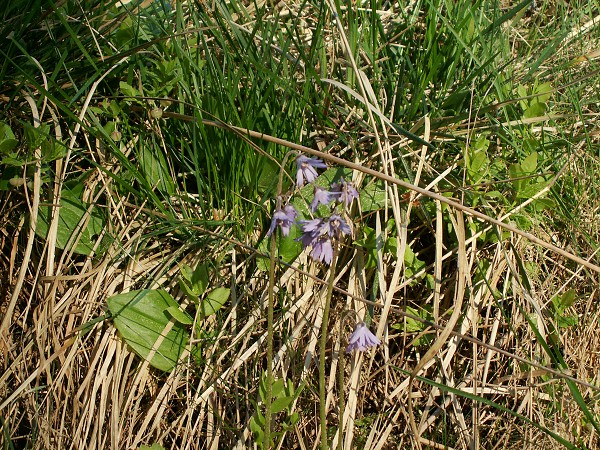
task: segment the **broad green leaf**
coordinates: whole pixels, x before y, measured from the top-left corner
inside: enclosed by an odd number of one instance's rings
[[[24,132],[27,144],[30,150],[32,151],[40,147],[44,141],[49,140],[50,127],[46,124],[42,124],[37,128],[25,122],[24,127]]]
[[[194,271],[191,279],[192,285],[192,289],[196,292],[198,296],[203,294],[208,286],[209,280],[209,268],[207,264],[200,264]]]
[[[514,189],[518,192],[524,188],[527,183],[528,179],[516,179],[522,177],[526,175],[522,168],[520,164],[511,164],[508,170],[510,179],[513,179],[512,184]]]
[[[61,158],[65,157],[68,151],[66,146],[61,142],[53,138],[50,138],[42,142],[41,146],[42,152],[42,159],[46,162],[51,162]]]
[[[148,360],[151,350],[159,339],[163,339],[149,362],[152,366],[162,371],[169,372],[174,368],[187,344],[189,337],[184,325],[172,319],[167,312],[170,308],[180,308],[177,303],[170,294],[163,290],[155,290],[145,289],[112,296],[107,301],[108,307],[112,315],[115,326],[127,344],[142,358]],[[172,322],[172,327],[165,335],[165,328]]]
[[[548,186],[549,182],[544,180],[543,182],[539,182],[527,184],[521,188],[518,192],[517,197],[519,198],[528,199],[539,193],[541,191]]]
[[[198,298],[198,296],[188,284],[184,279],[180,279],[179,282],[179,286],[182,291],[183,291],[190,301],[192,301],[197,302]]]
[[[285,379],[281,378],[274,381],[272,387],[272,392],[273,398],[280,397],[283,393],[284,395],[285,383]]]
[[[538,117],[543,116],[546,112],[546,104],[538,102],[532,102],[525,110],[523,114],[523,118],[526,119]]]
[[[164,450],[164,447],[157,443],[154,443],[153,445],[149,447],[144,445],[139,446],[139,450]]]
[[[230,296],[230,289],[228,288],[219,287],[211,291],[207,296],[201,303],[201,312],[204,317],[207,317],[217,312],[226,302]]]
[[[521,163],[521,167],[524,172],[528,174],[535,172],[537,167],[538,159],[538,154],[537,152],[533,152],[527,156]]]
[[[556,207],[556,204],[553,199],[541,198],[540,199],[536,199],[533,203],[533,207],[534,207],[536,211],[540,212],[548,209],[552,209]]]
[[[260,169],[258,174],[250,175],[249,177],[252,182],[254,176],[258,175],[257,183],[258,187],[258,193],[261,195],[271,192],[276,188],[278,182],[279,172],[279,166],[272,160],[265,157],[260,157],[259,160]]]
[[[536,98],[537,101],[541,103],[546,103],[552,96],[552,92],[553,88],[551,84],[552,83],[545,82],[535,87],[534,92],[539,95]]]
[[[473,183],[478,183],[487,175],[489,167],[490,162],[487,156],[487,152],[483,149],[481,150],[469,151],[469,163],[467,169],[469,177]]]
[[[1,121],[0,122],[0,156],[8,154],[10,152],[17,146],[18,142],[15,138],[14,134],[11,129],[9,125]]]
[[[126,96],[130,97],[134,97],[138,96],[138,91],[130,85],[124,81],[120,81],[119,86],[122,93]]]
[[[576,293],[574,289],[568,289],[562,296],[561,301],[561,305],[565,308],[569,307],[573,305],[576,299]]]
[[[293,402],[294,398],[292,397],[278,397],[280,398],[275,398],[272,403],[272,411],[274,414],[282,411],[286,409]]]
[[[139,155],[141,170],[144,174],[148,182],[152,187],[156,187],[160,190],[169,194],[175,194],[175,185],[172,177],[164,154],[149,143],[147,144],[142,143]]]
[[[557,319],[557,324],[559,328],[566,328],[574,326],[578,324],[580,319],[576,316],[558,316]]]
[[[262,420],[262,424],[259,414],[254,414],[250,420],[249,426],[250,430],[254,433],[255,437],[255,441],[258,443],[262,443],[263,438],[264,434],[263,428],[264,424],[264,417]]]
[[[70,191],[65,185],[60,202],[59,216],[56,246],[61,249],[65,249],[73,234],[77,233],[79,237],[77,244],[73,251],[79,254],[88,255],[91,253],[94,246],[105,225],[105,221],[98,208],[91,207],[82,201],[79,192],[83,189],[83,185],[74,185]],[[51,218],[52,208],[50,205],[39,209],[39,211],[36,234],[43,239],[47,238],[48,231]],[[81,230],[80,223],[87,223]]]
[[[193,322],[193,318],[189,316],[186,312],[181,310],[178,306],[169,306],[165,311],[175,320],[180,323],[184,325],[191,325]]]
[[[556,311],[561,314],[569,307],[573,305],[576,299],[576,293],[574,289],[569,289],[561,295],[556,296],[552,298],[552,302],[554,306]]]
[[[180,285],[185,292],[196,302],[197,298],[192,298],[202,295],[205,291],[209,282],[209,273],[207,264],[200,264],[194,271],[187,265],[183,264],[180,268],[182,279],[180,281]]]
[[[359,198],[361,209],[364,213],[385,208],[386,204],[386,196],[384,181],[378,180],[377,181],[369,184],[360,191]]]
[[[191,267],[186,264],[182,264],[180,267],[181,276],[187,281],[191,283],[194,271],[191,268]]]

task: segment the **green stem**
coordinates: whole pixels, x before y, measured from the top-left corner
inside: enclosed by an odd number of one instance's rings
[[[276,239],[274,232],[271,241],[271,255],[269,277],[268,307],[267,310],[267,367],[266,391],[265,406],[265,422],[263,446],[265,450],[271,448],[271,433],[272,411],[272,398],[273,376],[273,332],[274,310],[274,294],[275,272],[275,265]]]
[[[344,381],[345,373],[345,359],[343,341],[341,341],[342,337],[344,334],[344,321],[343,316],[340,320],[340,346],[338,358],[338,381],[339,411],[338,426],[339,430],[338,437],[338,444],[337,449],[342,450],[343,444],[343,430],[344,422],[345,400],[345,379]]]
[[[335,267],[337,260],[337,242],[334,242],[333,249],[333,254],[330,269],[329,277],[321,327],[321,332],[319,344],[319,401],[321,433],[320,449],[324,450],[328,450],[327,433],[326,389],[325,370],[326,349],[329,313],[331,300],[335,278]]]
[[[274,294],[277,244],[276,239],[276,233],[272,233],[271,238],[270,260],[269,277],[268,299],[267,316],[267,370],[265,408],[265,424],[263,442],[263,446],[265,450],[271,448],[272,399],[273,377],[273,362],[274,310]],[[288,152],[283,159],[279,176],[277,191],[277,198],[276,209],[281,208],[281,194],[283,183],[283,175],[285,166],[288,158],[294,152]]]

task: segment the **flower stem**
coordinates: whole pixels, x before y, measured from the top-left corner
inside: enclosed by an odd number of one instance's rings
[[[271,446],[272,399],[273,375],[273,332],[274,310],[274,291],[275,269],[276,238],[274,233],[271,239],[271,255],[269,275],[269,288],[268,297],[267,320],[267,372],[266,387],[265,410],[265,422],[263,448],[268,450]]]
[[[344,390],[345,386],[345,368],[344,349],[343,342],[340,342],[340,345],[338,357],[338,391],[339,402],[338,425],[339,430],[338,437],[338,442],[337,449],[342,450],[343,446],[343,430],[344,422],[345,400],[345,394]],[[344,333],[344,322],[343,317],[340,321],[340,341]]]
[[[267,315],[267,352],[266,356],[267,360],[266,398],[264,399],[265,403],[265,424],[263,440],[263,446],[265,450],[272,448],[271,447],[272,399],[273,377],[273,337],[274,333],[273,329],[274,315],[274,293],[277,245],[275,232],[271,238],[269,279]],[[277,209],[281,209],[281,195],[283,184],[283,175],[288,157],[294,153],[289,151],[283,159],[279,176],[277,188]]]
[[[327,422],[326,399],[325,361],[326,357],[326,350],[329,313],[335,277],[335,265],[336,267],[338,248],[336,241],[333,247],[333,254],[331,263],[325,302],[321,327],[321,332],[319,346],[319,404],[320,414],[321,436],[320,449],[325,450],[329,448],[327,440]]]

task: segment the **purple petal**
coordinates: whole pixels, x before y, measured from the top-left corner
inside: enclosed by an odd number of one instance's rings
[[[364,351],[369,348],[374,347],[380,344],[381,342],[369,329],[364,322],[359,322],[356,327],[349,339],[349,343],[346,350],[346,353],[350,353],[354,350],[360,351]]]
[[[292,205],[289,204],[285,206],[283,210],[289,219],[289,220],[293,221],[297,215],[297,211],[295,209]]]
[[[329,227],[328,231],[331,236],[337,235],[339,237],[340,234],[348,235],[351,234],[351,228],[342,217],[336,214],[332,214],[329,219]]]
[[[346,207],[348,207],[354,199],[359,199],[359,194],[353,184],[346,181],[342,179],[341,181],[332,185],[332,190],[339,195],[339,201],[345,204]]]
[[[329,229],[328,225],[321,217],[316,219],[306,220],[298,222],[302,228],[302,231],[306,233],[307,232],[315,234],[315,236],[321,235],[325,231]]]
[[[292,225],[297,213],[294,208],[290,205],[286,205],[283,210],[280,209],[276,210],[273,216],[271,224],[266,236],[270,236],[274,231],[277,226],[280,226],[283,236],[288,236]]]
[[[305,156],[301,155],[296,159],[297,168],[297,172],[296,176],[297,186],[300,187],[303,185],[305,180],[309,183],[313,182],[317,178],[318,174],[316,171],[316,168],[327,168],[326,164],[322,161],[316,158],[309,158]]]
[[[327,205],[333,200],[334,194],[326,190],[319,186],[315,185],[313,200],[311,204],[311,212],[315,212],[319,204]]]
[[[333,256],[333,248],[330,239],[324,238],[322,237],[313,243],[313,247],[311,253],[311,257],[316,260],[323,262],[330,266]]]

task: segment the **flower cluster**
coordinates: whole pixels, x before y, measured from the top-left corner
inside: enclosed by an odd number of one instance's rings
[[[303,233],[295,240],[302,243],[304,249],[310,248],[310,256],[316,261],[331,265],[335,247],[343,237],[353,234],[351,227],[343,216],[349,209],[353,201],[359,199],[359,193],[352,183],[342,179],[334,183],[327,189],[314,183],[318,176],[317,169],[326,169],[326,165],[322,160],[301,155],[296,158],[296,187],[300,188],[307,183],[313,183],[313,199],[310,205],[310,211],[315,214],[321,205],[327,207],[331,205],[328,215],[305,220],[296,220],[298,213],[292,205],[288,204],[282,207],[282,200],[278,198],[277,205],[267,236],[270,236],[278,226],[283,236],[289,236],[292,224],[297,224]],[[364,322],[360,322],[350,337],[346,352],[359,351],[364,351],[381,343],[379,339],[371,332]]]
[[[333,203],[329,217],[321,217],[309,220],[301,220],[296,222],[301,228],[302,234],[297,240],[302,242],[304,248],[311,247],[310,254],[313,259],[321,262],[330,265],[333,258],[333,250],[335,243],[343,237],[351,234],[350,226],[337,210],[342,205],[347,211],[353,200],[358,199],[359,193],[352,184],[343,179],[331,185],[329,190],[314,184],[313,199],[310,206],[311,211],[315,213],[320,205],[328,206]],[[318,176],[317,169],[322,169],[327,167],[325,163],[319,159],[300,155],[296,160],[297,169],[296,178],[296,185],[299,189],[306,183],[314,183]],[[271,235],[276,227],[280,227],[284,236],[289,235],[290,229],[297,215],[296,210],[289,204],[284,207],[276,209],[267,236]]]

